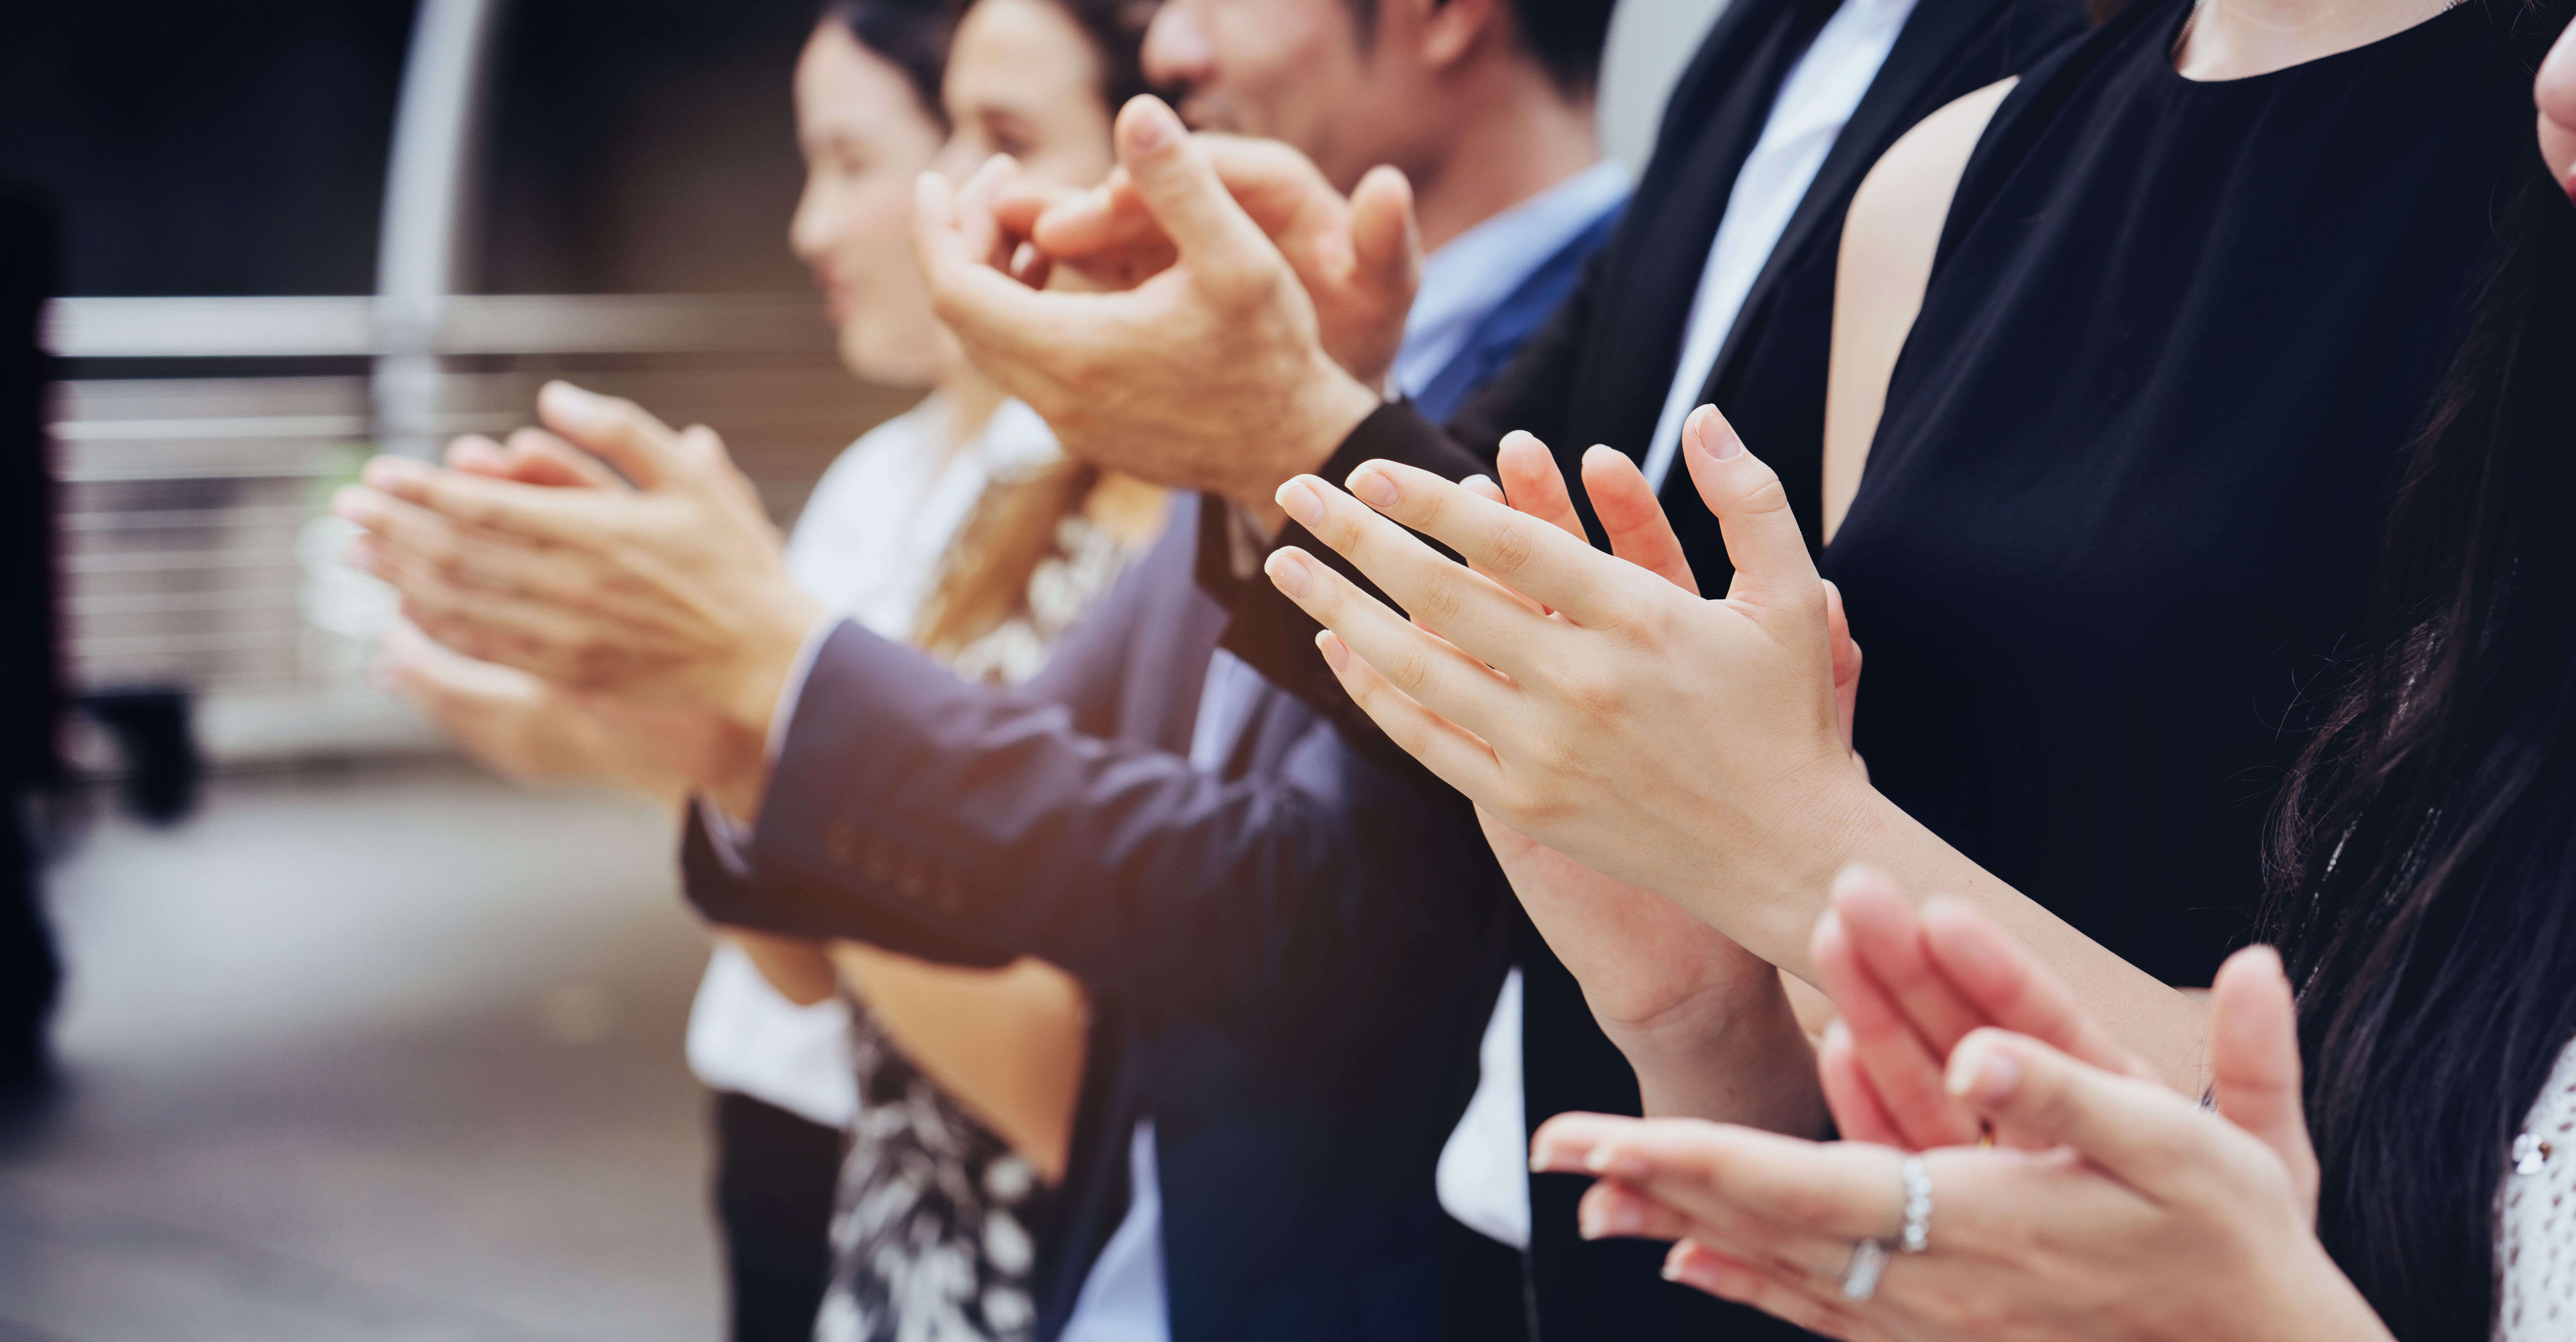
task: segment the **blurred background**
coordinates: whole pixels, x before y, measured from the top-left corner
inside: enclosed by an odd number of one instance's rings
[[[323,503],[372,451],[430,452],[449,435],[519,425],[541,381],[560,375],[720,429],[783,525],[835,452],[913,397],[851,382],[784,229],[801,181],[787,88],[816,0],[243,0],[230,4],[16,5],[0,21],[0,195],[13,221],[0,247],[47,358],[11,356],[49,431],[6,441],[9,546],[22,559],[52,551],[62,684],[48,684],[19,645],[0,664],[16,722],[61,696],[60,754],[14,735],[10,806],[25,806],[65,967],[52,1083],[0,1099],[0,1339],[404,1337],[709,1338],[720,1333],[717,1265],[706,1230],[702,1093],[681,1062],[681,1028],[705,949],[673,886],[668,818],[607,794],[527,791],[474,771],[366,674],[390,602],[333,560],[344,537]],[[1602,81],[1605,140],[1632,168],[1644,161],[1667,88],[1723,0],[1622,0]],[[43,590],[20,584],[13,619],[41,606]]]

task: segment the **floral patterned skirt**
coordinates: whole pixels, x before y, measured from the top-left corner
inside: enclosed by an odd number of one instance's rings
[[[815,1342],[1025,1342],[1035,1334],[1036,1314],[1032,1285],[1036,1227],[1048,1194],[1032,1166],[910,1064],[863,1005],[852,1003],[852,1039],[861,1105],[842,1170],[831,1229],[834,1274],[816,1322]]]

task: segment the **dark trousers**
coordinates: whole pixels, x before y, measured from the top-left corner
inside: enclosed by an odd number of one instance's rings
[[[12,790],[0,789],[0,1091],[40,1078],[46,1061],[45,1032],[60,980],[60,967],[41,901],[41,864],[27,827],[23,802]]]
[[[830,1275],[829,1227],[845,1134],[747,1096],[717,1091],[713,1108],[716,1149],[714,1197],[727,1268],[733,1342],[808,1342]]]

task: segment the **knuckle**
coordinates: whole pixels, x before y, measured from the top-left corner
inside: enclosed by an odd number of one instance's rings
[[[1535,552],[1534,538],[1519,517],[1515,516],[1503,520],[1494,530],[1488,546],[1487,568],[1499,575],[1515,574],[1527,565]]]
[[[1412,615],[1435,629],[1451,625],[1463,613],[1465,598],[1463,585],[1448,573],[1444,572],[1422,584]]]

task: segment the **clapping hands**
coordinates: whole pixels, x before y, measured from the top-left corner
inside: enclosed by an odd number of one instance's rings
[[[2316,1169],[2301,1113],[2295,1007],[2276,955],[2259,947],[2231,958],[2214,986],[2209,1053],[2215,1116],[2128,1067],[2098,1067],[2030,1035],[1984,1026],[1964,1032],[1935,1069],[1941,1106],[2016,1136],[2024,1149],[1944,1145],[1921,1156],[1932,1186],[1926,1252],[1895,1255],[1872,1291],[1844,1289],[1860,1241],[1894,1241],[1903,1222],[1902,1140],[1808,1143],[1729,1125],[1567,1114],[1542,1127],[1533,1143],[1535,1168],[1603,1176],[1582,1205],[1585,1234],[1678,1239],[1666,1275],[1835,1337],[1865,1339],[2386,1337],[2387,1333],[2313,1237]],[[1927,919],[1948,960],[1964,955],[1982,989],[1999,989],[2085,1047],[2104,1049],[2100,1025],[2060,1008],[2068,994],[2000,929],[1961,908]],[[1849,879],[1834,910],[1850,942],[1873,946],[1904,939],[1899,897],[1869,877]],[[1851,1086],[1875,1087],[1864,1073],[1841,1087],[1834,1104],[1847,1138],[1940,1120],[1896,1095],[1870,1094],[1871,1108],[1853,1109]],[[1925,1014],[1956,1013],[1963,996]]]

